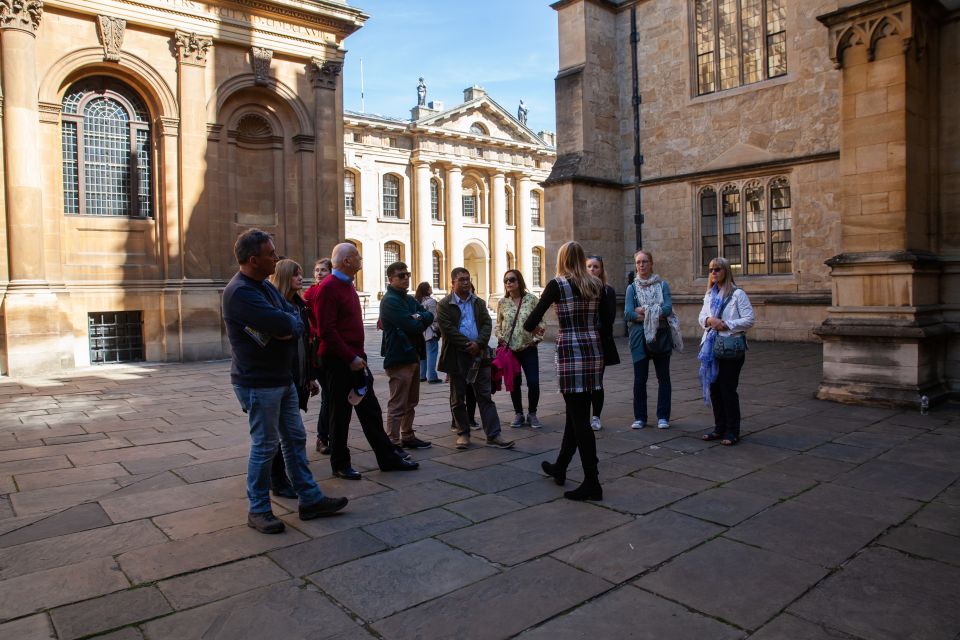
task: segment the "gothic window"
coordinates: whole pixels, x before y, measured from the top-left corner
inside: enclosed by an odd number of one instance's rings
[[[391,264],[402,260],[402,248],[400,243],[391,241],[384,244],[383,255],[384,279],[385,287],[388,282],[388,279],[386,273],[387,267]]]
[[[382,213],[383,217],[392,218],[400,218],[400,180],[397,176],[389,174],[383,177],[382,208]]]
[[[435,178],[430,180],[430,201],[431,219],[435,221],[441,221],[440,196],[440,186],[439,181]]]
[[[696,95],[709,94],[787,74],[786,45],[786,0],[694,0],[694,17],[696,36],[694,41],[697,78]]]
[[[543,288],[543,251],[540,247],[535,247],[532,252],[532,282],[531,286],[535,288]]]
[[[735,274],[759,275],[792,273],[792,223],[790,186],[787,177],[776,177],[765,186],[760,180],[749,180],[742,184],[726,184],[719,191],[713,186],[704,187],[698,194],[697,201],[700,224],[701,276],[707,276],[709,262],[719,254],[728,259]]]
[[[344,172],[344,204],[345,216],[357,216],[356,201],[356,175],[350,170]]]
[[[144,218],[153,217],[152,173],[153,164],[149,115],[142,101],[131,89],[109,78],[97,77],[79,82],[68,90],[63,101],[62,124],[62,168],[64,213],[75,215],[122,216]]]
[[[438,251],[433,251],[432,256],[432,288],[436,290],[438,289],[442,289],[441,282],[441,274],[443,273],[442,264],[442,254]]]
[[[541,197],[539,192],[534,191],[530,193],[529,205],[530,209],[530,218],[533,226],[542,226],[541,209]]]

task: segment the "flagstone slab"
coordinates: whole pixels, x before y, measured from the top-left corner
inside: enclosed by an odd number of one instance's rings
[[[880,460],[872,460],[836,478],[836,483],[879,494],[928,501],[934,498],[944,489],[949,486],[960,476],[960,472],[954,472],[910,464]]]
[[[719,482],[726,482],[755,471],[757,467],[742,467],[726,464],[715,457],[707,457],[702,454],[698,455],[694,454],[681,456],[660,464],[656,468],[685,474]]]
[[[805,453],[784,460],[769,466],[766,470],[778,472],[818,481],[832,481],[838,476],[856,467],[853,463],[814,456]]]
[[[139,493],[132,495],[106,498],[100,501],[102,507],[115,522],[122,522],[151,517],[244,496],[246,495],[246,477],[233,477],[198,483],[176,486],[171,488]]]
[[[154,524],[173,540],[181,540],[200,534],[209,533],[245,524],[247,520],[249,504],[246,498],[238,498],[199,507],[178,511],[153,518]],[[286,513],[286,509],[277,506],[273,513],[278,514]]]
[[[156,588],[148,587],[122,591],[94,599],[53,609],[50,613],[59,640],[73,640],[99,632],[117,628],[163,615],[173,610]]]
[[[723,532],[724,528],[667,510],[661,510],[605,532],[553,552],[551,556],[614,583],[621,583]]]
[[[613,509],[634,514],[645,514],[682,499],[692,494],[692,491],[645,481],[635,477],[624,477],[603,485],[604,495],[604,505]]]
[[[393,547],[404,545],[425,538],[434,536],[470,525],[471,521],[451,512],[441,508],[436,508],[365,526],[363,530]]]
[[[481,495],[445,505],[445,508],[474,522],[479,522],[523,508],[523,504],[502,495]]]
[[[262,556],[232,563],[161,581],[156,585],[174,608],[180,610],[190,608],[232,596],[261,587],[288,580],[290,575],[267,558]]]
[[[194,483],[233,476],[246,475],[248,463],[248,458],[244,456],[211,462],[182,466],[176,469],[175,473],[189,483]]]
[[[955,536],[960,536],[960,507],[933,502],[925,506],[911,518],[910,523],[928,529]]]
[[[387,544],[359,529],[350,529],[320,538],[270,552],[268,556],[281,567],[294,576],[303,576],[315,572],[387,549]]]
[[[22,474],[72,468],[72,465],[65,455],[53,455],[48,457],[13,460],[0,463],[0,476]]]
[[[904,444],[897,447],[881,456],[881,460],[925,467],[946,472],[960,473],[960,439],[941,435],[923,434]]]
[[[129,583],[113,559],[106,557],[23,575],[0,581],[0,622],[42,610],[107,594],[127,588]]]
[[[465,487],[479,493],[493,494],[520,485],[536,480],[543,477],[541,473],[534,473],[514,468],[504,465],[496,465],[476,470],[468,471],[459,471],[445,476],[443,480],[448,483]]]
[[[750,636],[750,640],[858,640],[847,634],[834,629],[829,628],[824,625],[810,622],[789,614],[781,614],[764,626],[756,633]]]
[[[106,479],[129,475],[126,469],[115,463],[59,470],[51,470],[33,473],[19,474],[15,476],[20,491],[25,491],[50,487],[67,485]]]
[[[585,638],[599,638],[640,640],[689,639],[738,640],[744,637],[743,632],[733,627],[631,586],[626,586],[601,596],[530,631],[525,632],[516,637],[520,640],[581,640]]]
[[[85,503],[39,519],[33,518],[32,521],[0,535],[0,549],[35,541],[108,526],[113,524],[99,505],[95,503]]]
[[[717,485],[716,481],[665,470],[659,468],[654,467],[650,468],[646,468],[634,474],[633,477],[649,482],[685,490],[689,491],[692,494]]]
[[[827,570],[812,564],[722,538],[717,538],[675,558],[659,569],[640,578],[637,585],[714,617],[722,618],[746,629],[756,629],[826,575]]]
[[[325,592],[367,621],[377,620],[453,591],[498,573],[497,569],[488,563],[451,548],[435,540],[423,540],[375,556],[362,558],[311,575],[307,577]]]
[[[889,524],[899,523],[921,507],[920,502],[891,496],[885,496],[863,491],[835,483],[823,483],[795,498],[793,502],[816,508],[821,508],[870,518]]]
[[[107,495],[119,489],[119,485],[114,479],[97,481],[25,491],[10,494],[11,505],[18,515],[26,515],[37,514],[61,509],[97,499]]]
[[[960,541],[957,537],[936,531],[907,524],[893,529],[878,540],[877,544],[900,550],[909,554],[960,566]]]
[[[492,640],[510,637],[610,588],[610,584],[598,578],[582,572],[550,558],[540,558],[491,577],[449,594],[413,608],[402,611],[373,625],[382,636],[391,640],[412,640],[424,638],[469,638],[473,640]]]
[[[892,549],[877,547],[866,550],[790,607],[789,611],[805,619],[847,632],[855,636],[872,640],[916,640],[953,639],[960,631],[960,568],[929,560],[913,558]]]
[[[185,485],[184,481],[169,471],[151,474],[141,474],[130,476],[125,476],[114,479],[124,488],[122,488],[112,493],[109,497],[114,498],[132,495],[149,491],[154,491],[171,488]]]
[[[258,589],[168,616],[142,625],[145,635],[152,640],[183,640],[187,638],[202,638],[206,640],[237,640],[241,638],[281,638],[285,640],[323,640],[341,637],[351,637],[360,629],[352,619],[311,585],[304,585],[298,581],[289,581]]]
[[[821,445],[810,450],[808,455],[857,464],[865,462],[882,454],[885,449],[875,448],[867,448],[856,446],[847,445],[829,442]]]
[[[613,528],[631,520],[629,516],[589,504],[561,500],[510,513],[463,529],[442,535],[440,539],[456,547],[501,564],[512,565],[540,556],[577,541],[583,537],[593,535]]]
[[[46,613],[31,616],[2,624],[0,624],[0,638],[7,638],[15,640],[55,640],[58,638]]]
[[[740,491],[724,487],[712,489],[685,499],[671,506],[672,510],[705,520],[727,526],[733,526],[777,503],[778,499]]]
[[[485,446],[485,437],[482,431],[472,431],[470,450],[458,451],[450,455],[434,458],[435,461],[458,468],[470,470],[504,463],[508,461],[523,457],[527,454],[517,451],[499,449]],[[509,440],[509,433],[503,432],[503,437]]]
[[[797,451],[806,451],[830,441],[837,435],[834,431],[807,426],[788,424],[782,424],[751,434],[750,441],[753,443]]]
[[[736,479],[723,485],[726,488],[781,499],[789,498],[808,490],[816,484],[815,480],[791,475],[767,469],[764,469]]]

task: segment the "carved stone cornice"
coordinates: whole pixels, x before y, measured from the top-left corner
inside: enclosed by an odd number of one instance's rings
[[[40,101],[38,105],[39,121],[42,123],[59,125],[60,121],[60,117],[62,110],[62,103],[52,103]]]
[[[265,86],[269,85],[270,71],[270,66],[273,54],[272,50],[260,47],[251,47],[251,62],[254,75],[254,83],[259,86]]]
[[[175,31],[174,36],[174,43],[178,60],[182,64],[187,64],[197,66],[205,66],[207,58],[208,51],[213,44],[212,38],[208,36],[203,36],[196,33],[189,33],[181,31]]]
[[[338,78],[342,70],[343,62],[338,60],[324,60],[317,58],[312,58],[309,64],[309,68],[311,80],[313,87],[331,90],[337,89]]]
[[[34,35],[40,23],[43,10],[43,0],[0,0],[0,29],[15,29],[25,31]]]
[[[101,15],[97,15],[97,31],[100,42],[104,49],[104,60],[116,62],[120,61],[120,52],[122,45],[126,24],[125,19]]]
[[[224,125],[217,123],[207,123],[207,140],[214,142],[220,142]]]
[[[157,120],[160,135],[167,137],[178,137],[179,133],[179,118],[167,117],[159,117]]]
[[[295,152],[313,152],[315,149],[315,137],[311,135],[300,134],[293,137],[292,141],[293,141]]]

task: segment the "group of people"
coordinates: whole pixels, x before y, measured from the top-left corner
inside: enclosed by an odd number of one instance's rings
[[[303,270],[295,261],[279,258],[270,235],[253,228],[239,236],[234,249],[240,269],[223,292],[223,313],[233,351],[231,380],[242,409],[248,414],[251,442],[247,479],[248,525],[264,533],[280,533],[285,526],[271,511],[269,494],[299,499],[299,517],[305,520],[338,512],[348,499],[324,496],[307,466],[305,429],[300,415],[310,397],[321,393],[322,404],[317,427],[317,450],[329,455],[333,476],[354,481],[362,477],[352,466],[347,440],[349,423],[354,411],[381,471],[407,471],[420,467],[407,451],[430,448],[431,443],[418,438],[413,425],[422,383],[442,384],[438,372],[446,374],[456,449],[471,447],[471,430],[482,428],[486,446],[508,449],[515,443],[504,438],[492,392],[502,382],[509,392],[515,414],[510,427],[542,427],[537,411],[540,395],[538,346],[545,333],[544,314],[554,305],[558,324],[555,360],[558,386],[566,407],[564,434],[556,461],[542,463],[542,470],[559,485],[565,484],[567,468],[578,451],[585,476],[580,486],[563,494],[570,500],[602,500],[594,431],[601,430],[604,368],[619,363],[613,332],[617,293],[607,282],[602,256],[587,256],[578,242],[566,242],[559,250],[555,275],[539,298],[528,290],[521,271],[510,268],[503,277],[505,295],[499,302],[495,322],[482,299],[475,294],[470,272],[461,266],[451,270],[450,294],[436,302],[430,284],[422,282],[411,296],[409,267],[397,261],[386,268],[388,284],[380,305],[381,353],[389,387],[386,428],[367,362],[362,311],[353,280],[362,267],[362,257],[354,245],[342,242],[314,266],[314,283],[302,296]],[[710,281],[698,322],[704,329],[699,357],[705,402],[713,405],[716,426],[702,438],[733,446],[739,439],[740,414],[737,386],[746,346],[744,333],[753,323],[753,312],[746,294],[735,286],[729,262],[720,257],[710,262]],[[652,253],[642,250],[635,253],[636,277],[626,292],[624,318],[630,328],[630,350],[634,368],[634,430],[647,425],[646,386],[651,359],[658,379],[657,427],[669,428],[671,392],[669,362],[673,348],[683,346],[667,283],[654,274]],[[522,378],[527,380],[527,412],[523,409]],[[497,352],[489,346],[495,336]],[[480,426],[473,414],[479,408]]]

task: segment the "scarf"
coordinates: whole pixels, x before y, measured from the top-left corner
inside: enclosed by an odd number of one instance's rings
[[[645,280],[638,277],[634,280],[635,290],[637,297],[637,306],[643,308],[645,312],[643,325],[645,341],[650,342],[655,340],[662,311],[663,297],[661,281],[657,274],[653,274],[650,278]]]
[[[716,330],[708,329],[706,338],[701,347],[698,357],[700,364],[698,373],[701,384],[705,406],[711,406],[710,393],[710,387],[718,375],[719,364],[714,357],[714,345],[718,334]],[[723,299],[715,285],[710,292],[710,317],[719,317],[723,303]]]

